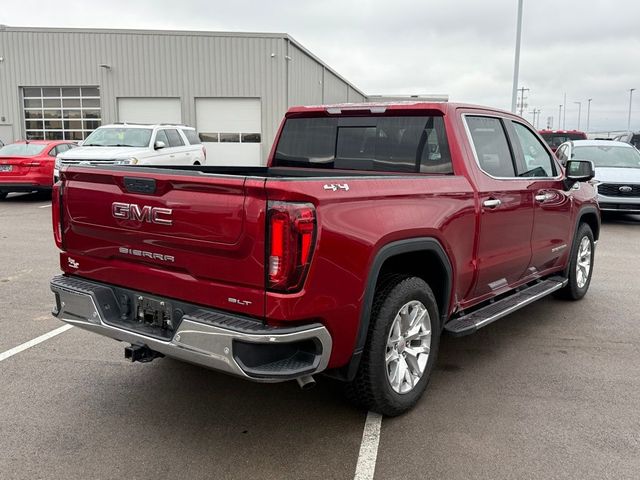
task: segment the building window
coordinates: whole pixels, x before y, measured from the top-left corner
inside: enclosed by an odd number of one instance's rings
[[[200,133],[199,137],[202,142],[238,143],[261,143],[261,133]]]
[[[99,89],[95,87],[25,87],[22,89],[23,99],[24,125],[26,139],[76,140],[83,140],[95,129],[101,125],[101,115]]]

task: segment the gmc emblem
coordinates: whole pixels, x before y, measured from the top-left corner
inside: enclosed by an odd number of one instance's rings
[[[114,218],[165,225],[172,226],[172,221],[171,217],[172,213],[172,209],[158,207],[144,206],[140,207],[139,205],[119,202],[112,202],[112,214]]]

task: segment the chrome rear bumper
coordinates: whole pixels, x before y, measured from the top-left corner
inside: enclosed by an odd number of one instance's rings
[[[113,320],[121,315],[113,288],[107,285],[75,277],[57,276],[51,280],[51,289],[56,297],[56,306],[52,315],[70,324],[133,345],[143,345],[166,356],[199,365],[259,382],[278,382],[321,372],[327,367],[332,347],[331,335],[322,324],[314,324],[291,328],[277,328],[266,326],[255,320],[195,306],[179,320],[179,325],[168,339],[163,339],[138,331],[115,325]],[[145,295],[142,293],[130,291],[132,295]],[[118,289],[118,295],[122,296],[122,289]]]

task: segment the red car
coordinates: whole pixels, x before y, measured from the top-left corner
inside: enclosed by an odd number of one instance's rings
[[[561,144],[568,141],[579,140],[586,140],[587,136],[586,133],[578,130],[540,130],[539,133],[554,153]]]
[[[0,150],[0,200],[4,199],[9,192],[51,191],[53,182],[53,172],[56,155],[76,146],[74,142],[55,140],[56,141],[35,140],[26,142],[18,142],[3,146]]]

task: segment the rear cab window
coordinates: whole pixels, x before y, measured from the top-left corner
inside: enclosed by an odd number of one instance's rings
[[[453,173],[451,157],[442,116],[365,116],[349,117],[287,118],[278,142],[272,165],[277,166],[373,171],[449,174]]]

